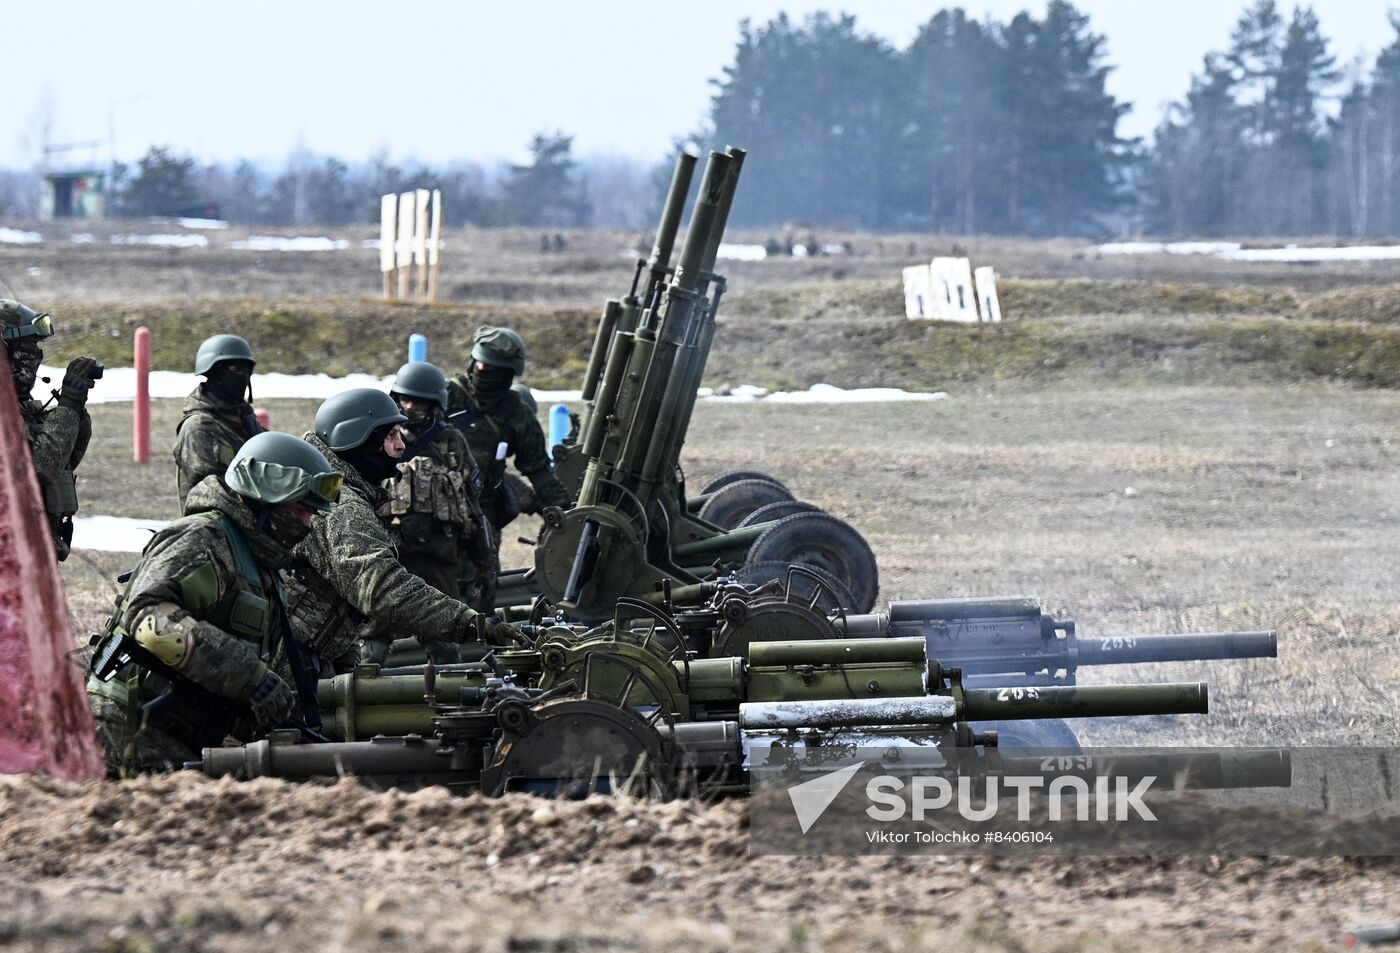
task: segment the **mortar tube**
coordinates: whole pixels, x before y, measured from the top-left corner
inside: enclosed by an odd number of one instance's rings
[[[686,239],[668,297],[674,297],[677,291],[696,292],[700,282],[700,267],[719,212],[719,206],[723,198],[729,168],[733,160],[728,156],[711,151],[692,213]]]
[[[582,401],[592,401],[597,391],[600,376],[603,370],[603,364],[611,343],[613,333],[622,310],[622,303],[616,299],[609,299],[605,305],[595,337],[589,361],[584,376],[581,397]]]

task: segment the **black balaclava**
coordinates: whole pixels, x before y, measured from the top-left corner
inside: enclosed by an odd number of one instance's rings
[[[398,472],[397,466],[399,461],[384,452],[383,445],[390,431],[396,424],[386,424],[374,430],[366,440],[360,445],[345,451],[338,451],[338,455],[355,469],[368,482],[376,484],[395,476]]]
[[[36,346],[26,346],[22,347],[8,346],[7,350],[17,394],[21,400],[28,399],[37,378],[38,370],[43,358],[43,350]]]
[[[239,404],[246,400],[251,401],[251,381],[252,365],[246,361],[230,361],[217,362],[206,374],[206,387],[212,395],[230,404]]]
[[[440,414],[436,403],[420,398],[414,398],[415,403],[412,408],[405,409],[399,395],[393,394],[394,399],[399,406],[400,412],[407,416],[407,422],[403,426],[412,438],[422,435],[436,422]]]
[[[472,395],[480,400],[488,402],[497,398],[510,388],[514,375],[512,368],[489,365],[480,366],[477,361],[473,361],[468,371],[468,380]]]
[[[311,531],[311,526],[304,524],[288,505],[278,505],[262,509],[258,519],[258,526],[276,543],[289,551],[295,548]]]

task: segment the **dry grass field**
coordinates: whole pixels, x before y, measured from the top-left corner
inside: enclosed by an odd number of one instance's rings
[[[1398,265],[1255,266],[1173,256],[1109,259],[1072,242],[964,242],[962,247],[998,266],[1025,309],[1005,330],[907,326],[890,270],[951,247],[949,240],[853,236],[857,256],[755,263],[729,269],[732,291],[709,382],[807,386],[819,380],[947,391],[945,401],[856,405],[700,404],[683,458],[693,485],[730,467],[759,467],[864,532],[880,560],[882,600],[953,595],[1036,595],[1087,635],[1278,628],[1280,659],[1081,671],[1088,683],[1205,679],[1211,683],[1211,715],[1083,724],[1086,743],[1395,744],[1400,696],[1400,390],[1375,386],[1387,366]],[[22,950],[255,950],[309,942],[332,949],[629,950],[1023,950],[1332,949],[1346,924],[1400,918],[1400,865],[1393,861],[1197,857],[1118,860],[865,859],[837,864],[748,857],[743,805],[499,802],[262,783],[245,786],[181,778],[82,788],[33,780],[0,783],[0,947]],[[216,318],[236,314],[251,338],[269,307],[333,319],[376,288],[372,252],[269,254],[95,246],[0,249],[0,275],[19,273],[26,298],[79,318],[84,341],[96,340],[104,315]],[[534,234],[469,232],[453,238],[448,306],[409,313],[384,341],[399,342],[419,317],[442,321],[433,353],[458,354],[452,331],[493,315],[515,316],[542,355],[529,380],[567,386],[571,360],[549,329],[575,328],[627,283],[626,236],[570,235],[569,254],[541,256]],[[155,465],[130,463],[130,406],[100,405],[80,491],[85,512],[165,518],[174,514],[174,478],[165,463],[179,403],[155,405]],[[132,556],[81,553],[63,567],[79,633],[99,623],[112,604],[111,578]],[[275,427],[299,433],[315,409],[308,401],[268,401]],[[1308,363],[1334,346],[1329,334],[1378,335],[1332,365]],[[277,325],[285,352],[296,352],[295,323]],[[395,342],[375,368],[389,374],[403,353]],[[375,305],[358,301],[360,322],[376,321]],[[526,548],[512,542],[507,563],[525,559]],[[1087,295],[1100,309],[1063,306]],[[318,325],[319,349],[335,343]]]

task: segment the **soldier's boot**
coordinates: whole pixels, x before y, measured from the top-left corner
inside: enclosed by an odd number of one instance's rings
[[[435,665],[439,666],[459,663],[461,659],[459,646],[454,643],[437,640],[422,640],[422,644],[428,659]]]
[[[383,666],[387,658],[392,644],[390,639],[365,639],[362,644],[360,652],[360,663],[370,663]]]

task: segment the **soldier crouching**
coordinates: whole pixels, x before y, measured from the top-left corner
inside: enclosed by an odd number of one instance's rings
[[[319,725],[315,707],[316,659],[291,636],[282,597],[283,573],[295,545],[309,532],[313,513],[331,509],[343,482],[323,456],[301,440],[284,433],[262,433],[242,445],[221,482],[212,474],[195,486],[186,500],[186,515],[162,528],[146,547],[103,637],[95,640],[94,673],[87,682],[110,775],[177,769],[200,756],[201,748],[250,741],[258,730],[288,724]],[[113,672],[105,671],[105,659],[128,660]]]

